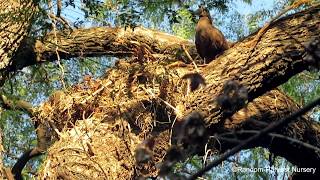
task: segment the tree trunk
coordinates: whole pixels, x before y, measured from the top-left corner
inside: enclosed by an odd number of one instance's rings
[[[30,27],[33,16],[36,11],[36,7],[34,2],[29,0],[23,0],[19,1],[15,0],[0,1],[0,64],[0,86],[2,86],[8,74],[11,70],[10,67],[13,63],[13,60],[20,46],[20,45],[27,35]],[[12,180],[13,178],[9,168],[5,168],[3,164],[3,158],[4,150],[2,144],[2,130],[0,130],[0,177],[3,179],[7,179]],[[1,108],[0,113],[1,115]]]
[[[19,48],[20,44],[24,39],[28,33],[29,28],[31,24],[32,18],[36,11],[36,7],[33,1],[27,0],[18,1],[14,0],[8,0],[0,2],[0,21],[1,19],[0,28],[0,84],[3,84],[4,79],[9,71],[12,64],[13,58],[16,54],[18,48]]]

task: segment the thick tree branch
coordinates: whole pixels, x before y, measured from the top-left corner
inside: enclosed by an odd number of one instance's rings
[[[55,50],[58,45],[59,56],[63,59],[75,57],[102,56],[107,55],[119,57],[130,56],[134,53],[136,47],[145,46],[150,52],[156,56],[162,57],[166,60],[171,58],[176,59],[180,59],[184,54],[181,45],[185,46],[192,57],[196,57],[197,54],[193,43],[187,40],[161,32],[138,27],[134,31],[130,30],[125,31],[124,28],[120,28],[98,27],[100,28],[82,29],[78,29],[70,33],[62,32],[58,33],[58,40],[59,44],[56,46],[53,33],[47,35],[42,42],[38,40],[26,40],[22,48],[20,48],[19,54],[15,57],[13,65],[7,71],[14,71],[21,68],[43,62],[50,61],[54,61],[57,59]],[[299,39],[301,44],[306,44],[319,33],[319,6],[312,9],[279,20],[270,25],[268,32],[276,31],[283,26],[286,26],[288,35],[294,35],[298,31],[301,33]],[[237,48],[232,48],[227,54],[237,55],[240,59],[244,59],[250,50],[248,39],[252,41],[253,37],[249,38],[241,43],[236,44]],[[282,46],[282,43],[287,43],[286,46],[290,46],[289,39],[276,39],[276,38],[268,39],[263,36],[257,45],[257,49],[252,54],[254,60],[256,54],[262,51],[258,48],[264,46],[272,40],[277,46]],[[301,47],[295,41],[291,48],[298,48],[297,51],[290,50],[291,52],[286,51],[282,52],[278,51],[277,53],[301,53]],[[298,16],[302,23],[298,23],[294,20]],[[281,35],[286,33],[286,32],[279,32],[273,35]],[[267,48],[263,52],[270,52],[271,49]],[[182,57],[187,61],[188,57]],[[294,23],[294,26],[290,25],[290,23]],[[27,61],[24,57],[29,57]],[[242,53],[242,57],[238,56]],[[251,66],[250,62],[247,66]]]
[[[59,55],[61,59],[68,59],[74,57],[88,57],[108,55],[117,57],[132,56],[134,53],[136,48],[140,48],[142,46],[146,48],[155,56],[172,59],[184,55],[180,44],[184,44],[194,55],[196,51],[193,42],[169,34],[140,27],[135,28],[134,31],[130,29],[124,30],[124,28],[96,27],[98,28],[83,29],[73,30],[70,34],[63,32],[57,33],[57,38],[58,45],[56,45],[53,33],[48,34],[43,42],[31,40],[26,41],[24,45],[24,49],[21,49],[20,54],[15,58],[15,62],[11,69],[12,70],[20,69],[24,67],[47,61],[53,61],[57,60],[55,49],[58,48]],[[27,55],[28,60],[24,60]]]
[[[190,177],[192,180],[203,175],[205,173],[214,167],[218,165],[228,158],[255,141],[257,141],[270,132],[275,131],[275,130],[283,127],[294,120],[298,118],[316,106],[320,105],[320,98],[319,98],[314,101],[298,111],[295,112],[283,119],[278,121],[276,121],[271,124],[265,128],[263,129],[258,133],[249,138],[230,150],[224,153],[218,158],[202,169]]]
[[[3,94],[1,94],[0,97],[0,104],[3,104],[3,107],[7,109],[14,110],[18,109],[26,112],[31,116],[33,115],[34,111],[32,104],[23,100],[14,100],[10,99],[6,96]]]
[[[21,173],[27,162],[31,159],[41,155],[47,150],[49,143],[50,136],[48,139],[48,129],[42,124],[38,125],[40,126],[35,126],[36,130],[37,138],[37,146],[33,148],[28,150],[22,154],[12,168],[12,170],[11,171],[15,179],[16,180],[23,180],[22,174]]]
[[[20,157],[12,168],[11,174],[8,170],[7,172],[6,170],[7,176],[11,176],[12,172],[12,177],[13,175],[16,180],[21,180],[23,179],[21,174],[22,170],[26,164],[31,158],[36,157],[43,154],[47,149],[50,141],[50,138],[48,138],[48,133],[49,131],[47,127],[42,124],[40,124],[36,121],[34,125],[37,137],[37,146],[23,153],[21,157]],[[1,95],[0,99],[0,103],[3,104],[4,107],[8,109],[14,110],[18,109],[27,112],[30,117],[34,117],[36,112],[31,104],[23,100],[16,100],[16,101],[9,99],[4,95]],[[1,152],[1,147],[0,150]]]
[[[34,1],[26,0],[19,1],[11,0],[6,1],[2,1],[0,4],[0,22],[1,20],[0,27],[0,85],[4,79],[10,68],[8,66],[12,65],[13,58],[16,52],[19,47],[21,42],[26,36],[30,27],[33,16],[37,11],[37,7]]]
[[[209,64],[203,71],[204,76],[208,85],[203,91],[192,98],[188,97],[188,102],[193,102],[185,108],[190,112],[194,110],[202,110],[207,116],[206,121],[209,126],[217,123],[224,118],[222,111],[218,106],[213,103],[222,90],[222,84],[229,80],[236,80],[248,89],[248,93],[249,101],[280,85],[285,82],[294,75],[308,68],[308,66],[314,63],[304,58],[311,54],[305,49],[305,45],[309,44],[319,37],[320,31],[320,14],[319,16],[320,5],[306,11],[283,18],[270,25],[270,29],[266,31],[257,45],[253,53],[253,57],[247,61],[247,56],[252,49],[246,45],[251,44],[252,36],[242,42],[237,44],[231,49],[227,51],[217,59]]]
[[[13,167],[11,173],[8,170],[6,171],[7,177],[12,176],[17,180],[21,180],[23,179],[21,174],[22,170],[26,164],[31,158],[36,157],[43,154],[47,149],[50,141],[50,138],[48,138],[48,133],[49,131],[47,127],[42,124],[40,124],[37,120],[34,125],[37,137],[37,145],[36,147],[26,151],[22,155],[17,161]],[[32,105],[29,103],[23,100],[14,100],[8,99],[5,95],[1,95],[0,100],[0,104],[3,104],[4,107],[8,109],[15,110],[19,109],[20,110],[25,111],[30,117],[34,117],[36,112]],[[1,152],[1,147],[0,150]]]

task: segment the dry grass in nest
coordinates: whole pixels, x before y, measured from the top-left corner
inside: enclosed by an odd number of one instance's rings
[[[97,119],[88,119],[83,121],[78,121],[73,129],[61,133],[60,140],[53,145],[48,151],[48,156],[40,171],[40,179],[126,179],[133,176],[134,160],[134,151],[137,145],[141,141],[134,134],[130,133],[129,125],[124,122],[116,121],[112,124],[102,123],[95,120]]]
[[[40,171],[40,179],[126,179],[133,177],[134,167],[138,168],[135,163],[134,154],[137,145],[145,139],[150,137],[150,133],[157,129],[158,133],[162,131],[160,127],[170,127],[173,120],[169,118],[175,114],[176,101],[182,102],[185,97],[183,93],[185,86],[180,78],[185,74],[162,64],[158,61],[144,64],[137,62],[119,61],[114,68],[108,70],[104,79],[100,80],[95,80],[89,76],[85,76],[83,83],[76,85],[65,91],[56,91],[38,110],[37,119],[48,127],[48,134],[59,139],[48,150],[48,155]],[[167,135],[164,143],[160,138],[155,150],[157,157],[153,157],[151,162],[147,163],[141,170],[146,171],[138,174],[156,175],[155,163],[161,162],[169,146],[170,140]]]

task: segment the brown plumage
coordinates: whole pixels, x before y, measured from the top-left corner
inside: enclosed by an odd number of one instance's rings
[[[212,25],[212,20],[210,15],[207,9],[203,7],[200,7],[196,12],[199,16],[199,20],[197,24],[196,29],[195,42],[197,51],[201,58],[204,59],[205,63],[207,63],[211,61],[216,58],[216,56],[220,54],[224,51],[229,48],[228,44],[224,36],[221,31]]]

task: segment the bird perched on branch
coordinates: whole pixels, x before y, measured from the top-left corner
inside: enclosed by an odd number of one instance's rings
[[[199,20],[197,24],[196,29],[195,42],[197,51],[201,58],[204,59],[204,62],[207,63],[211,61],[224,51],[229,48],[228,44],[224,36],[221,31],[212,25],[212,20],[208,10],[203,6],[199,6],[199,9],[194,13],[199,16]]]

